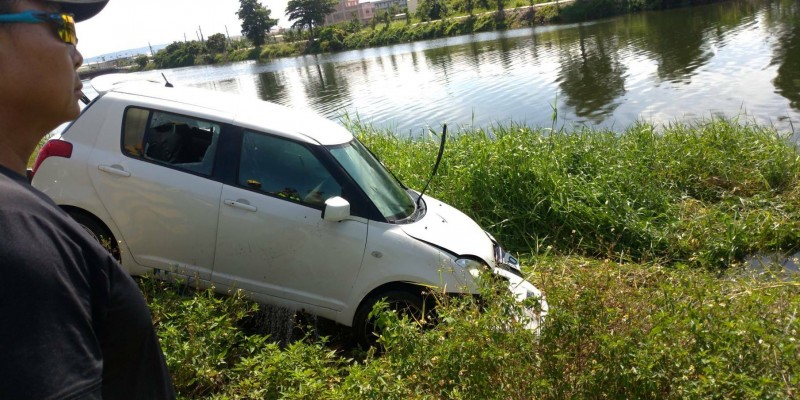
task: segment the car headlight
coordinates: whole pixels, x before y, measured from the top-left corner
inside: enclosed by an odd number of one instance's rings
[[[488,266],[484,263],[478,260],[470,258],[460,258],[455,260],[455,263],[469,272],[472,276],[476,278],[480,276],[480,274],[488,269]]]

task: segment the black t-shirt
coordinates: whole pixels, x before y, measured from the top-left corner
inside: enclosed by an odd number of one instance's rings
[[[24,177],[0,166],[0,399],[97,399],[171,399],[175,397],[169,375],[147,306],[136,284],[109,253],[45,195],[31,186]]]

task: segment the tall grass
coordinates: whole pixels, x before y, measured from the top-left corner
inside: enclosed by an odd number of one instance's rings
[[[308,336],[282,348],[266,335],[237,328],[255,306],[240,296],[218,297],[207,291],[175,296],[179,288],[148,280],[142,281],[180,399],[312,398],[317,399],[552,399],[576,398],[701,399],[713,398],[772,399],[797,397],[800,384],[799,336],[800,286],[799,282],[737,276],[721,278],[702,269],[667,268],[656,265],[620,264],[592,259],[544,256],[524,259],[531,280],[547,292],[551,312],[539,336],[509,321],[508,312],[518,305],[503,291],[484,290],[485,307],[479,308],[470,298],[442,300],[438,307],[440,324],[423,330],[410,321],[387,314],[382,354],[337,351],[331,343]]]
[[[800,240],[799,157],[794,145],[772,129],[724,120],[714,120],[694,125],[674,124],[659,131],[650,124],[638,123],[621,133],[580,128],[570,133],[512,125],[462,131],[449,140],[440,171],[430,189],[430,194],[464,211],[518,252],[550,247],[563,254],[578,254],[636,261],[658,260],[712,268],[728,266],[755,252],[797,251]],[[378,132],[351,118],[345,122],[407,186],[421,189],[430,172],[439,142],[435,139],[403,137],[387,132]]]
[[[511,318],[520,307],[505,290],[500,290],[490,281],[483,282],[481,305],[472,298],[454,299],[439,297],[438,325],[422,327],[389,313],[383,315],[382,354],[350,348],[344,333],[313,330],[288,345],[249,325],[259,306],[236,294],[223,296],[147,279],[141,281],[180,398],[245,399],[261,398],[370,399],[511,399],[618,398],[698,399],[715,398],[773,399],[797,397],[800,389],[800,282],[782,269],[753,271],[734,265],[746,254],[797,249],[798,156],[793,144],[769,129],[719,119],[692,126],[676,124],[660,131],[640,123],[621,133],[580,129],[570,132],[534,129],[516,125],[463,131],[451,140],[430,192],[470,214],[520,252],[527,278],[546,293],[551,311],[539,335],[525,330]],[[428,178],[437,148],[435,135],[408,138],[375,130],[354,120],[348,124],[406,184],[420,189]]]

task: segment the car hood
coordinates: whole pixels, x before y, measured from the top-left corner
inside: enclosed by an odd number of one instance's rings
[[[495,266],[494,257],[494,249],[492,241],[480,226],[469,217],[460,211],[440,201],[424,195],[424,200],[427,206],[427,212],[423,218],[413,223],[399,226],[405,233],[414,238],[451,252],[458,256],[465,256],[470,255],[478,257],[491,266]]]

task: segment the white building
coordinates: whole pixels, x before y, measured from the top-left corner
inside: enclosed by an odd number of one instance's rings
[[[332,13],[327,15],[325,19],[325,25],[329,25],[352,20],[355,19],[359,20],[362,24],[368,24],[375,16],[375,5],[371,2],[359,2],[359,0],[339,0],[339,3],[335,7],[335,11]]]
[[[401,14],[408,5],[408,0],[378,0],[373,2],[375,8],[375,12],[378,14],[389,11],[393,4],[395,5],[399,11],[397,12]]]

